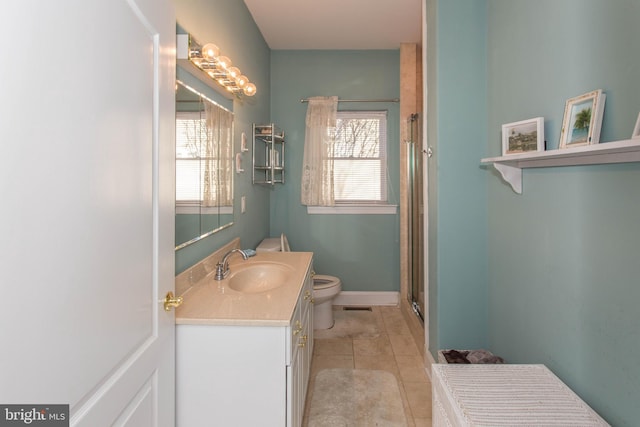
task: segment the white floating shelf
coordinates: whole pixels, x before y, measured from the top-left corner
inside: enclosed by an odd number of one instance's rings
[[[522,194],[522,169],[529,168],[554,167],[564,166],[640,162],[640,139],[630,139],[598,144],[581,146],[570,148],[510,155],[490,158],[481,159],[481,164],[492,164],[494,167],[511,186],[516,193]]]

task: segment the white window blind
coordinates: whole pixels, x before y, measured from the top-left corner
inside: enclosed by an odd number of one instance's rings
[[[387,144],[386,111],[342,111],[337,114],[334,149],[334,188],[335,200],[337,204],[374,204],[387,202]]]
[[[191,202],[199,205],[204,198],[204,163],[206,159],[205,154],[206,148],[204,143],[207,139],[206,121],[204,112],[194,111],[196,112],[176,112],[176,199],[179,203],[187,205]]]

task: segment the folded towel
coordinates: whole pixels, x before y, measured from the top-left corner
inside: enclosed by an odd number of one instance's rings
[[[467,358],[467,354],[470,352],[465,351],[450,350],[442,352],[449,364],[468,364],[471,362]]]
[[[501,357],[493,355],[490,351],[484,350],[473,350],[468,353],[466,357],[469,362],[473,364],[501,364],[505,362]]]

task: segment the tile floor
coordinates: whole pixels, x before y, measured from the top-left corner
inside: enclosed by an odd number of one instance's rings
[[[315,375],[322,369],[339,368],[371,369],[384,370],[392,373],[397,378],[408,426],[413,427],[431,426],[431,384],[424,368],[423,357],[400,308],[373,306],[372,310],[378,326],[379,334],[378,338],[366,339],[334,338],[315,339],[310,381],[307,394],[305,415],[302,426],[307,426],[307,417],[313,392]]]

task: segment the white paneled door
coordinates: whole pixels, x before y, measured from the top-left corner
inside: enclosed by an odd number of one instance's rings
[[[175,19],[171,0],[20,0],[0,5],[0,192],[0,405],[70,405],[70,426],[170,426],[174,424],[174,313],[164,311],[162,301],[174,282],[174,129]],[[0,425],[6,413],[0,410]]]

